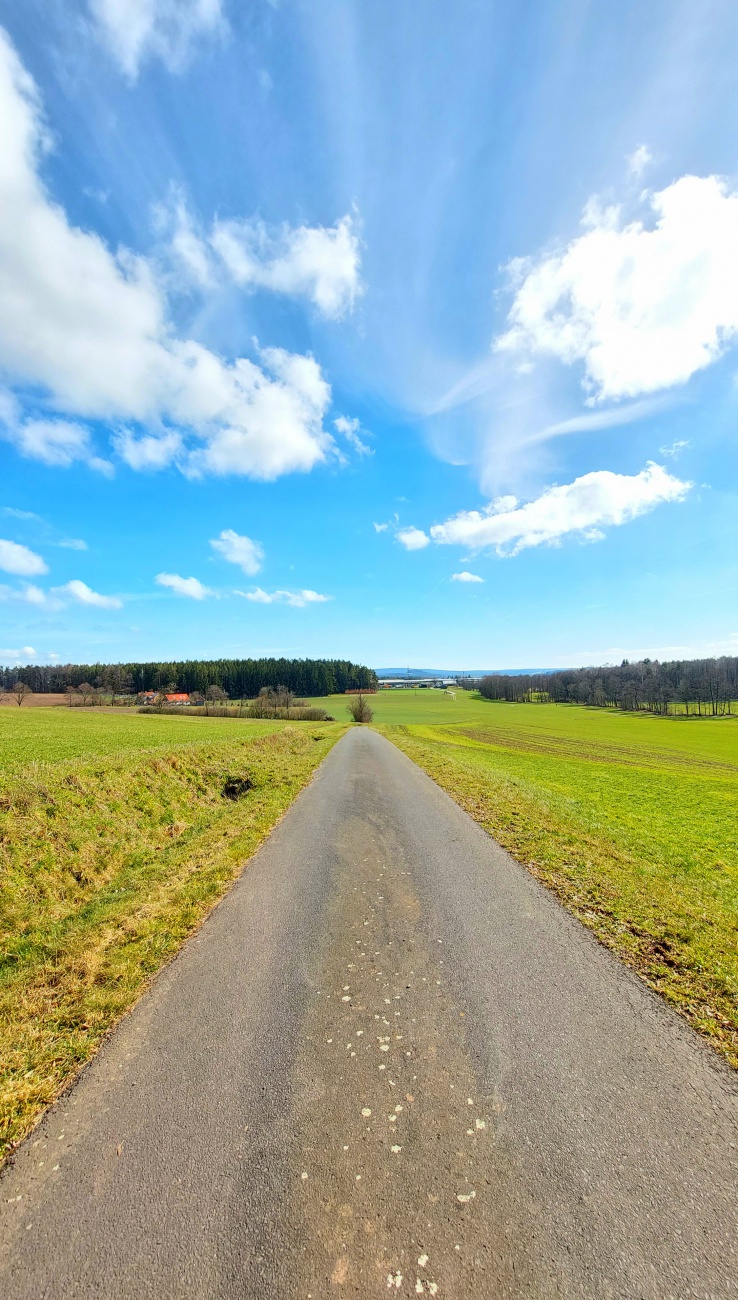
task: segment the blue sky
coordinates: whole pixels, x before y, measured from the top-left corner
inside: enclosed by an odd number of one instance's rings
[[[0,0],[0,663],[267,655],[347,656],[374,665],[524,667],[738,652],[737,555],[738,277],[738,9],[726,1],[604,4],[586,0],[385,3],[183,0]]]

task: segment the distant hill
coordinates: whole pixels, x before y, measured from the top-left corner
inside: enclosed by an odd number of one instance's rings
[[[444,677],[451,677],[468,676],[476,678],[493,674],[501,674],[511,676],[547,673],[555,670],[544,668],[488,668],[482,669],[412,668],[402,667],[377,668],[375,671],[378,677],[431,677],[435,676]]]

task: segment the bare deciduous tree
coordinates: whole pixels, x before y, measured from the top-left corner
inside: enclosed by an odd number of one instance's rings
[[[17,704],[20,708],[27,696],[33,693],[32,688],[22,681],[17,681],[13,684],[12,693],[15,698]]]
[[[361,692],[351,698],[347,706],[347,710],[355,723],[368,723],[372,721],[373,717],[373,711],[364,695]]]

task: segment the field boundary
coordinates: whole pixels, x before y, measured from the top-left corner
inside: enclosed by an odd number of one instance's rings
[[[691,959],[689,935],[682,917],[661,913],[646,895],[651,878],[632,852],[601,835],[595,836],[562,817],[534,788],[515,775],[485,774],[484,779],[456,757],[450,758],[442,742],[416,736],[412,727],[378,725],[375,729],[409,757],[522,866],[609,949],[682,1016],[734,1069],[738,1069],[738,1008],[735,985],[717,970],[697,967]]]
[[[52,1105],[74,1082],[108,1037],[246,870],[256,851],[314,777],[322,761],[347,728],[335,725],[321,728],[287,727],[249,739],[68,761],[32,771],[24,789],[15,780],[0,784],[0,866],[4,897],[0,921],[0,1161],[8,1157]],[[131,821],[121,832],[121,807]]]

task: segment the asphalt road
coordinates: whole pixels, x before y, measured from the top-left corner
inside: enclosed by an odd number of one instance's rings
[[[730,1070],[408,760],[377,734],[358,728],[347,733],[229,894],[23,1148],[1,1183],[0,1294],[4,1300],[104,1297],[253,1300],[436,1295],[442,1300],[493,1300],[507,1296],[701,1300],[738,1296],[738,1087]]]

